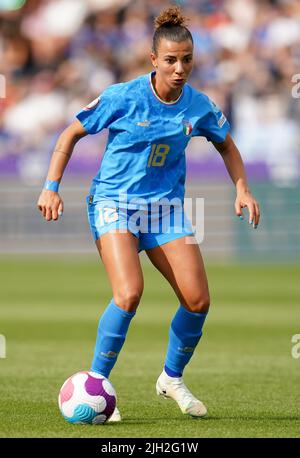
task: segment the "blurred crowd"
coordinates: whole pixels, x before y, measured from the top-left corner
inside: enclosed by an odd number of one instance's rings
[[[74,114],[96,97],[106,86],[117,82],[126,81],[151,70],[149,55],[153,30],[153,19],[164,7],[174,4],[182,6],[184,15],[190,18],[188,26],[194,38],[195,50],[194,55],[195,65],[189,83],[210,96],[224,111],[232,126],[232,133],[246,162],[266,162],[275,181],[290,182],[299,178],[299,158],[300,144],[298,130],[300,115],[300,99],[292,95],[292,76],[300,73],[300,0],[185,0],[177,1],[155,0],[29,0],[16,11],[0,10],[0,74],[5,76],[5,87],[0,95],[0,156],[11,154],[40,159],[41,164],[48,157],[58,135],[66,125],[74,120]],[[189,151],[191,156],[214,157],[211,149],[199,143]],[[99,154],[99,149],[92,140],[88,154]]]

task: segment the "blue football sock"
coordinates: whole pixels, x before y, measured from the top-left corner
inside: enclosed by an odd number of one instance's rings
[[[207,313],[197,313],[191,312],[181,305],[180,305],[172,321],[169,332],[169,341],[165,365],[165,370],[168,375],[172,377],[178,377],[182,376],[183,370],[190,360],[202,334],[202,329]]]
[[[101,374],[108,378],[112,369],[116,362],[119,353],[124,343],[129,325],[136,312],[127,312],[116,305],[113,300],[112,300],[102,315],[99,321],[97,338],[91,370]]]

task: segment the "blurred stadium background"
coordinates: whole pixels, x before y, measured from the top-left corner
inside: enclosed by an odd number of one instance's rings
[[[58,135],[80,109],[92,100],[108,85],[133,78],[152,69],[149,60],[153,19],[164,6],[179,3],[190,20],[190,28],[195,41],[195,66],[189,83],[210,96],[224,111],[232,126],[232,134],[243,156],[253,191],[261,203],[262,218],[259,230],[253,231],[234,215],[234,189],[219,155],[205,139],[194,139],[187,151],[187,194],[205,198],[205,236],[202,249],[207,258],[244,261],[298,261],[300,253],[300,144],[299,135],[300,101],[291,78],[300,72],[300,3],[296,0],[185,0],[174,2],[159,0],[146,1],[142,0],[1,0],[0,5],[0,61],[1,87],[0,110],[0,253],[39,252],[90,252],[95,250],[86,220],[85,201],[91,180],[99,167],[107,133],[88,137],[77,145],[64,177],[61,192],[65,202],[65,213],[61,221],[49,224],[43,221],[35,206],[47,169],[52,150]]]

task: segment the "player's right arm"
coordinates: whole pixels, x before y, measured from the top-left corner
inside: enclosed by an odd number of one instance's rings
[[[51,159],[46,180],[52,182],[59,184],[62,178],[65,169],[73,152],[74,147],[79,140],[88,134],[79,120],[76,120],[65,129],[59,137],[55,146]],[[38,209],[42,212],[44,218],[48,221],[53,220],[57,220],[59,215],[61,215],[63,211],[63,202],[58,192],[47,189],[43,189],[39,197],[37,204]]]

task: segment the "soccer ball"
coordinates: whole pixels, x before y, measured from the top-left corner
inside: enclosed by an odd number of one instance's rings
[[[61,387],[58,398],[58,402],[60,410],[64,418],[70,423],[93,424],[103,424],[108,420],[114,411],[116,404],[117,398],[115,390],[110,381],[105,377],[100,374],[90,371],[83,371],[75,374],[68,378]]]

